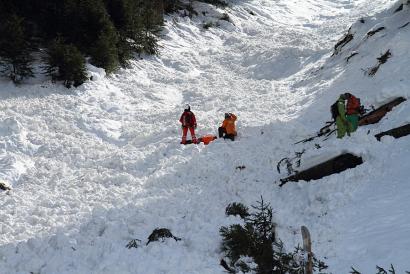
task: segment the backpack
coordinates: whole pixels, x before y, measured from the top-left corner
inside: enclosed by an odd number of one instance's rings
[[[335,103],[331,105],[330,109],[331,113],[333,119],[336,120],[336,118],[339,114],[338,107],[338,101],[335,102]]]
[[[193,113],[189,111],[190,112],[186,112],[183,118],[184,119],[183,121],[183,125],[185,126],[192,127],[193,125]]]
[[[358,98],[352,95],[348,100],[347,103],[346,110],[346,114],[350,115],[353,114],[361,114],[362,110],[361,105],[360,98]],[[364,110],[364,107],[363,108]]]

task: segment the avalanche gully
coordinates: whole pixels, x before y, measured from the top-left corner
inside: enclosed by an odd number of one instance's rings
[[[392,0],[314,0],[300,1],[235,0],[224,10],[205,4],[193,4],[200,14],[191,18],[171,15],[166,18],[159,56],[132,61],[131,67],[106,76],[104,71],[89,65],[88,69],[94,80],[70,90],[40,77],[18,87],[3,79],[0,84],[0,179],[13,189],[0,192],[0,273],[139,273],[143,274],[174,273],[222,273],[219,227],[239,222],[235,217],[225,217],[225,207],[233,201],[253,205],[261,196],[273,206],[278,235],[289,249],[301,244],[300,226],[305,225],[311,232],[313,252],[327,263],[332,274],[349,273],[351,266],[365,273],[374,273],[376,264],[387,267],[392,263],[399,274],[410,269],[410,229],[408,173],[410,138],[382,137],[380,143],[373,135],[410,123],[410,109],[408,101],[396,107],[377,124],[360,127],[351,137],[338,140],[333,136],[316,148],[313,143],[293,144],[314,133],[330,119],[329,107],[342,92],[348,91],[360,97],[365,106],[379,106],[397,97],[409,98],[410,32],[410,11],[406,8],[394,14],[400,2]],[[346,152],[362,157],[364,163],[352,169],[314,181],[289,182],[281,188],[276,182],[285,176],[276,172],[276,164],[280,159],[303,150],[302,166],[307,167],[318,161]],[[199,135],[215,134],[225,112],[238,114],[238,139],[234,142],[218,139],[208,145],[180,146],[179,116],[188,102],[197,118]],[[125,248],[133,238],[145,241],[153,229],[168,227],[181,241],[169,240],[133,249]],[[392,55],[373,76],[367,74],[387,49]],[[332,56],[334,46],[350,28],[353,39]],[[230,21],[217,19],[226,12]],[[371,35],[366,34],[381,27],[385,28]],[[209,29],[202,28],[205,23],[213,23]]]

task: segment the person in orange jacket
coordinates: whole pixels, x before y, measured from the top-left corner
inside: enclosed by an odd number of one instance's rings
[[[218,128],[219,138],[230,139],[233,141],[234,141],[235,137],[237,134],[235,124],[235,120],[236,122],[237,118],[234,114],[230,113],[225,113],[225,119],[222,124],[222,126]]]

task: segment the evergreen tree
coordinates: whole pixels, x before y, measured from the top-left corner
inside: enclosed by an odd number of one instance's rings
[[[243,225],[237,224],[226,227],[221,227],[220,232],[222,239],[221,247],[228,260],[229,264],[223,259],[220,264],[231,273],[235,273],[239,271],[246,273],[251,271],[258,274],[270,273],[271,274],[304,274],[304,262],[300,259],[302,256],[301,251],[298,247],[292,252],[288,253],[284,249],[283,243],[275,237],[275,224],[272,220],[273,211],[270,205],[265,203],[261,197],[261,201],[256,205],[251,207],[256,211],[249,214],[245,205],[233,203],[227,206],[226,213],[233,213],[246,213],[241,216],[245,223]],[[321,271],[327,268],[325,264],[313,257],[313,269]],[[243,260],[244,257],[251,258],[254,264],[249,264],[249,262]]]
[[[162,29],[164,8],[169,8],[168,1],[163,0],[9,0],[1,0],[0,5],[0,54],[1,68],[5,74],[17,82],[26,77],[32,76],[30,64],[32,60],[31,54],[35,48],[44,47],[48,49],[47,66],[54,69],[48,70],[53,79],[71,79],[73,74],[70,68],[63,68],[62,63],[79,68],[78,75],[84,75],[82,61],[85,56],[90,57],[90,62],[97,66],[105,68],[108,73],[114,71],[119,65],[126,66],[135,53],[157,54],[159,35]],[[76,56],[69,60],[65,59],[60,62],[55,61],[51,62],[54,56],[68,56]],[[58,38],[65,43],[49,46],[49,42]],[[171,5],[177,5],[178,0],[171,0]],[[64,70],[70,71],[65,74]],[[56,50],[65,47],[65,49]]]
[[[140,49],[139,53],[144,52],[148,54],[158,54],[159,50],[158,43],[159,38],[158,37],[162,29],[163,22],[161,17],[158,16],[158,11],[153,4],[153,3],[147,0],[143,0],[144,5],[142,6],[144,7],[141,11],[141,16],[140,18],[142,27],[142,31],[139,38]]]
[[[91,59],[91,63],[96,66],[104,68],[108,73],[112,72],[117,68],[119,64],[118,51],[117,45],[118,37],[111,26],[107,30],[102,32],[98,38],[94,43],[94,46],[90,50]]]
[[[226,7],[228,5],[227,1],[223,0],[199,0],[197,1],[202,2],[217,6],[222,7]]]
[[[131,0],[105,0],[106,2],[107,11],[114,25],[117,30],[118,36],[117,44],[118,56],[119,63],[124,67],[128,65],[128,60],[131,59],[134,52],[137,52],[138,46],[136,37],[140,37],[142,30],[142,25],[139,18],[139,15],[141,8],[139,1]]]
[[[64,81],[64,85],[68,88],[72,86],[76,87],[80,85],[87,79],[85,67],[85,59],[81,53],[74,45],[70,44],[64,44],[61,39],[62,38],[58,38],[52,42],[50,46],[47,50],[47,56],[43,59],[46,64],[44,69],[45,73],[51,76],[54,81],[57,80]]]
[[[178,8],[181,4],[179,0],[169,0],[164,2],[164,12],[168,14],[169,13],[176,12]]]
[[[24,78],[33,77],[33,74],[31,65],[33,58],[31,55],[32,48],[30,46],[30,42],[25,27],[23,18],[13,14],[0,21],[0,67],[1,65],[0,71],[15,83],[21,82]]]

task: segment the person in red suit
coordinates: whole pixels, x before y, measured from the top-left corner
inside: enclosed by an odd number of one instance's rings
[[[186,106],[179,120],[182,126],[183,134],[181,144],[186,144],[187,135],[188,129],[189,129],[193,143],[197,144],[197,139],[195,134],[195,130],[197,126],[196,119],[194,114],[191,110],[189,105],[186,105]]]

